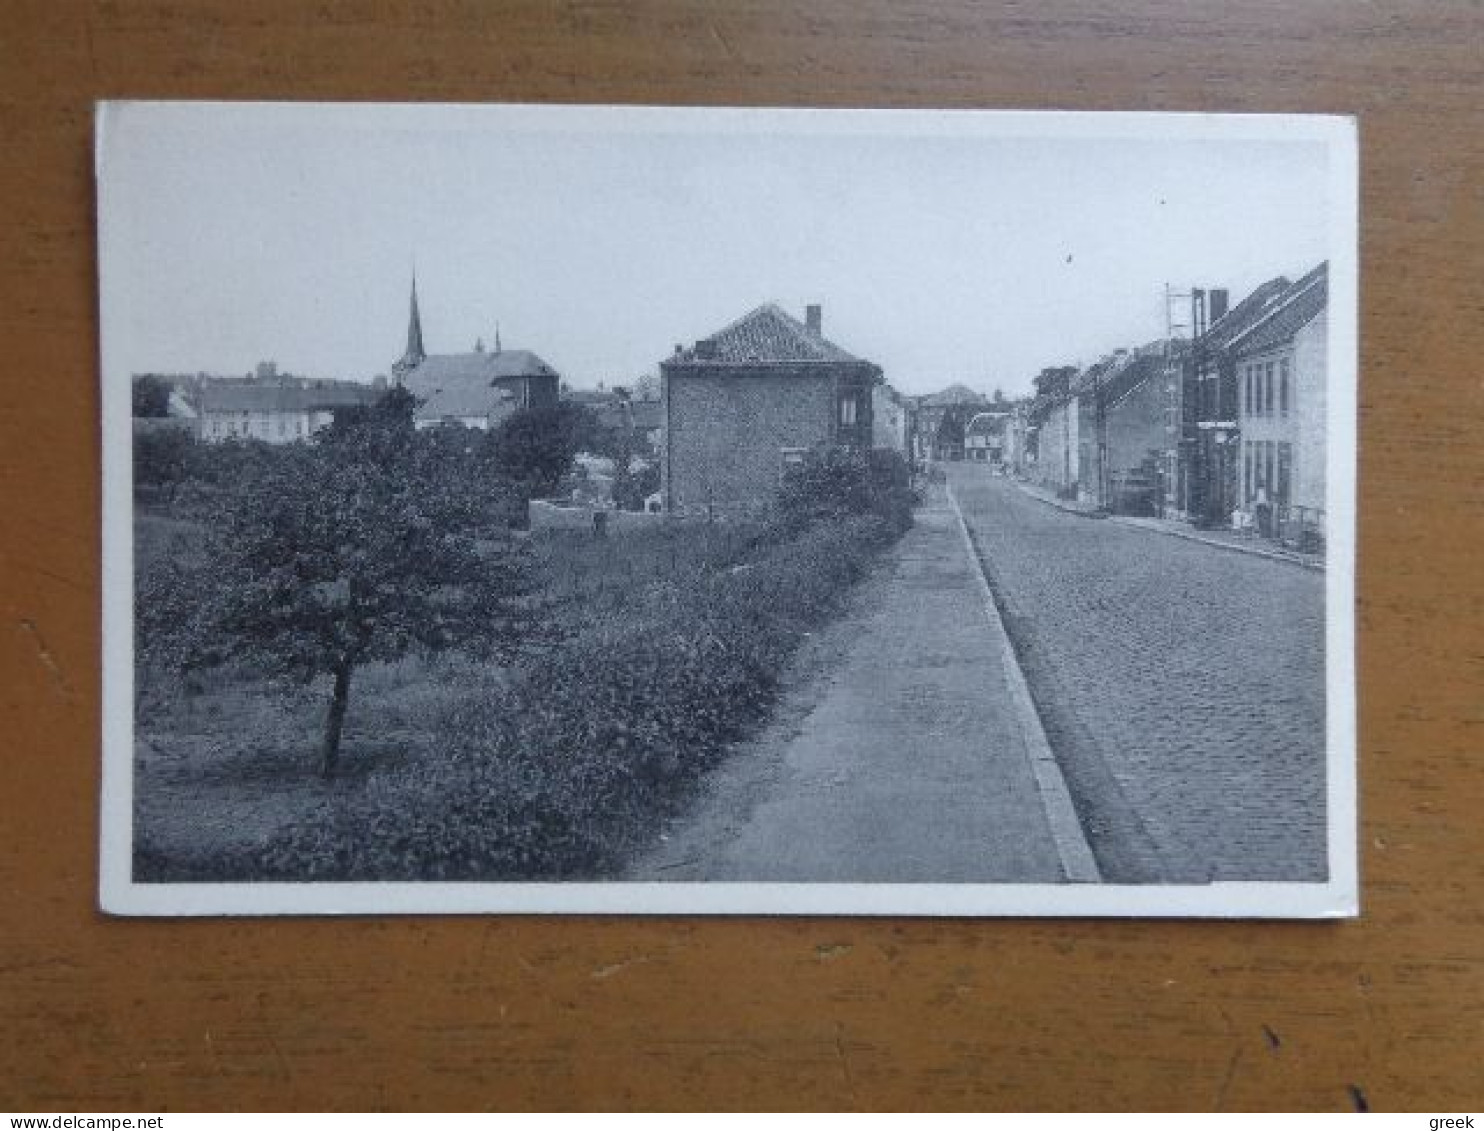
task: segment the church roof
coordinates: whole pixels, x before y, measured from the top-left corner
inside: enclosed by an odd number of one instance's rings
[[[502,416],[512,411],[509,391],[501,387],[501,383],[526,378],[559,379],[556,371],[535,353],[525,350],[502,351],[428,356],[403,375],[404,386],[420,401],[417,416],[424,418]]]
[[[813,331],[772,302],[762,305],[706,338],[666,359],[666,363],[683,363],[689,365],[740,365],[793,363],[862,364],[861,360]]]

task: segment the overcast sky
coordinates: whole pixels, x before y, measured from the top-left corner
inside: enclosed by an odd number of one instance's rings
[[[703,337],[763,302],[775,301],[802,319],[805,303],[822,303],[826,337],[881,366],[894,386],[916,394],[957,382],[1021,393],[1042,366],[1082,362],[1163,336],[1165,284],[1230,287],[1234,302],[1273,274],[1299,275],[1327,256],[1326,146],[1313,140],[1211,139],[1208,119],[1188,116],[1181,139],[1155,137],[1148,124],[1101,138],[1087,125],[1015,116],[1006,130],[984,116],[765,116],[494,109],[133,105],[112,108],[101,133],[105,328],[109,380],[144,371],[241,373],[266,358],[295,373],[367,379],[387,371],[405,346],[409,277],[415,259],[428,352],[465,352],[479,337],[539,353],[577,387],[652,373],[676,343]]]

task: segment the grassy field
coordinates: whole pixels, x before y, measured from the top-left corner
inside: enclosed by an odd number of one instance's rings
[[[805,467],[781,492],[771,525],[681,522],[596,536],[587,530],[520,534],[535,574],[535,594],[520,599],[521,635],[495,662],[453,652],[358,667],[352,679],[336,777],[321,779],[319,747],[330,699],[328,679],[289,687],[223,661],[213,649],[216,610],[233,608],[213,575],[203,524],[221,511],[208,500],[167,511],[141,506],[136,523],[136,556],[144,610],[138,642],[143,672],[137,715],[134,872],[137,880],[461,880],[600,877],[620,872],[627,852],[685,800],[711,767],[767,717],[799,641],[831,615],[879,552],[911,523],[912,496],[904,465],[876,467],[847,452]],[[241,627],[232,642],[257,655]]]
[[[137,867],[147,879],[187,878],[211,870],[224,859],[248,862],[281,832],[312,819],[326,805],[350,804],[372,780],[398,776],[437,756],[438,723],[463,703],[498,695],[518,673],[455,654],[366,666],[357,673],[343,741],[342,773],[327,782],[318,773],[317,748],[329,694],[328,679],[306,687],[284,687],[239,669],[215,670],[187,685],[174,680],[138,719],[135,763]],[[622,619],[660,588],[682,584],[727,565],[746,552],[758,535],[750,528],[718,525],[660,528],[600,539],[585,532],[551,531],[532,538],[530,544],[555,617],[568,632]],[[142,512],[135,521],[136,559],[142,567],[164,555],[189,555],[201,532],[196,522]]]

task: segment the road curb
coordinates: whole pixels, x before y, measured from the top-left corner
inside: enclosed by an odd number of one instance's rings
[[[1327,570],[1323,560],[1310,560],[1293,554],[1240,545],[1182,530],[1150,525],[1135,521],[1129,521],[1119,516],[1111,516],[1111,520],[1121,526],[1159,534],[1272,561],[1284,563],[1322,573]]]
[[[1016,719],[1066,881],[1078,883],[1100,883],[1102,877],[1076,811],[1060,765],[1052,751],[1027,683],[995,601],[988,579],[952,486],[948,484],[946,493],[980,589],[987,620],[999,651]]]
[[[1325,563],[1321,560],[1312,560],[1294,554],[1241,545],[1202,536],[1193,532],[1160,526],[1153,526],[1137,521],[1128,521],[1125,517],[1071,505],[1029,489],[1023,482],[1012,478],[1012,482],[1020,493],[1033,500],[1076,517],[1108,520],[1125,527],[1163,535],[1264,559],[1294,565],[1317,572],[1326,572]]]
[[[1021,481],[1011,477],[1010,481],[1020,493],[1033,500],[1052,508],[1075,517],[1103,520],[1110,517],[1107,512],[1072,504],[1032,490]]]

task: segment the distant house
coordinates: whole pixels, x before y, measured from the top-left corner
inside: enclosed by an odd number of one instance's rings
[[[988,396],[960,384],[953,384],[939,392],[916,397],[913,406],[914,443],[914,458],[953,461],[963,460],[965,451],[965,431],[974,414],[991,406],[992,402]]]
[[[606,390],[571,390],[561,395],[564,401],[582,406],[590,411],[599,428],[614,435],[625,429],[629,430],[632,450],[637,454],[659,452],[662,439],[663,405],[659,399],[635,399],[626,385]]]
[[[1327,262],[1314,269],[1282,292],[1253,323],[1225,343],[1236,379],[1238,432],[1240,439],[1237,509],[1265,534],[1301,540],[1323,532],[1325,512],[1325,439],[1327,352]],[[1266,502],[1271,509],[1259,512],[1259,502]]]
[[[873,390],[881,379],[880,367],[852,355],[823,336],[821,307],[809,306],[803,323],[769,302],[688,348],[679,347],[661,365],[664,442],[661,463],[662,494],[666,511],[678,514],[732,515],[761,513],[770,507],[785,467],[820,446],[843,446],[869,451],[873,436]]]
[[[1005,454],[1005,431],[1010,412],[1009,406],[1001,402],[992,408],[975,413],[970,419],[964,431],[964,459],[973,462],[985,462],[998,465],[1003,461]]]
[[[318,430],[332,422],[335,410],[370,403],[382,392],[378,386],[354,382],[277,375],[263,378],[197,378],[193,391],[196,429],[201,440],[211,443],[251,439],[279,445],[307,439]]]
[[[895,451],[905,456],[909,454],[912,413],[909,401],[890,385],[883,382],[874,386],[872,393],[872,442],[874,448]]]
[[[406,348],[402,357],[391,367],[395,380],[418,400],[414,421],[418,428],[453,425],[490,430],[515,411],[555,406],[559,400],[560,378],[556,370],[530,350],[503,350],[497,330],[494,349],[486,349],[481,341],[469,353],[429,355],[424,347],[415,279],[412,286]]]

